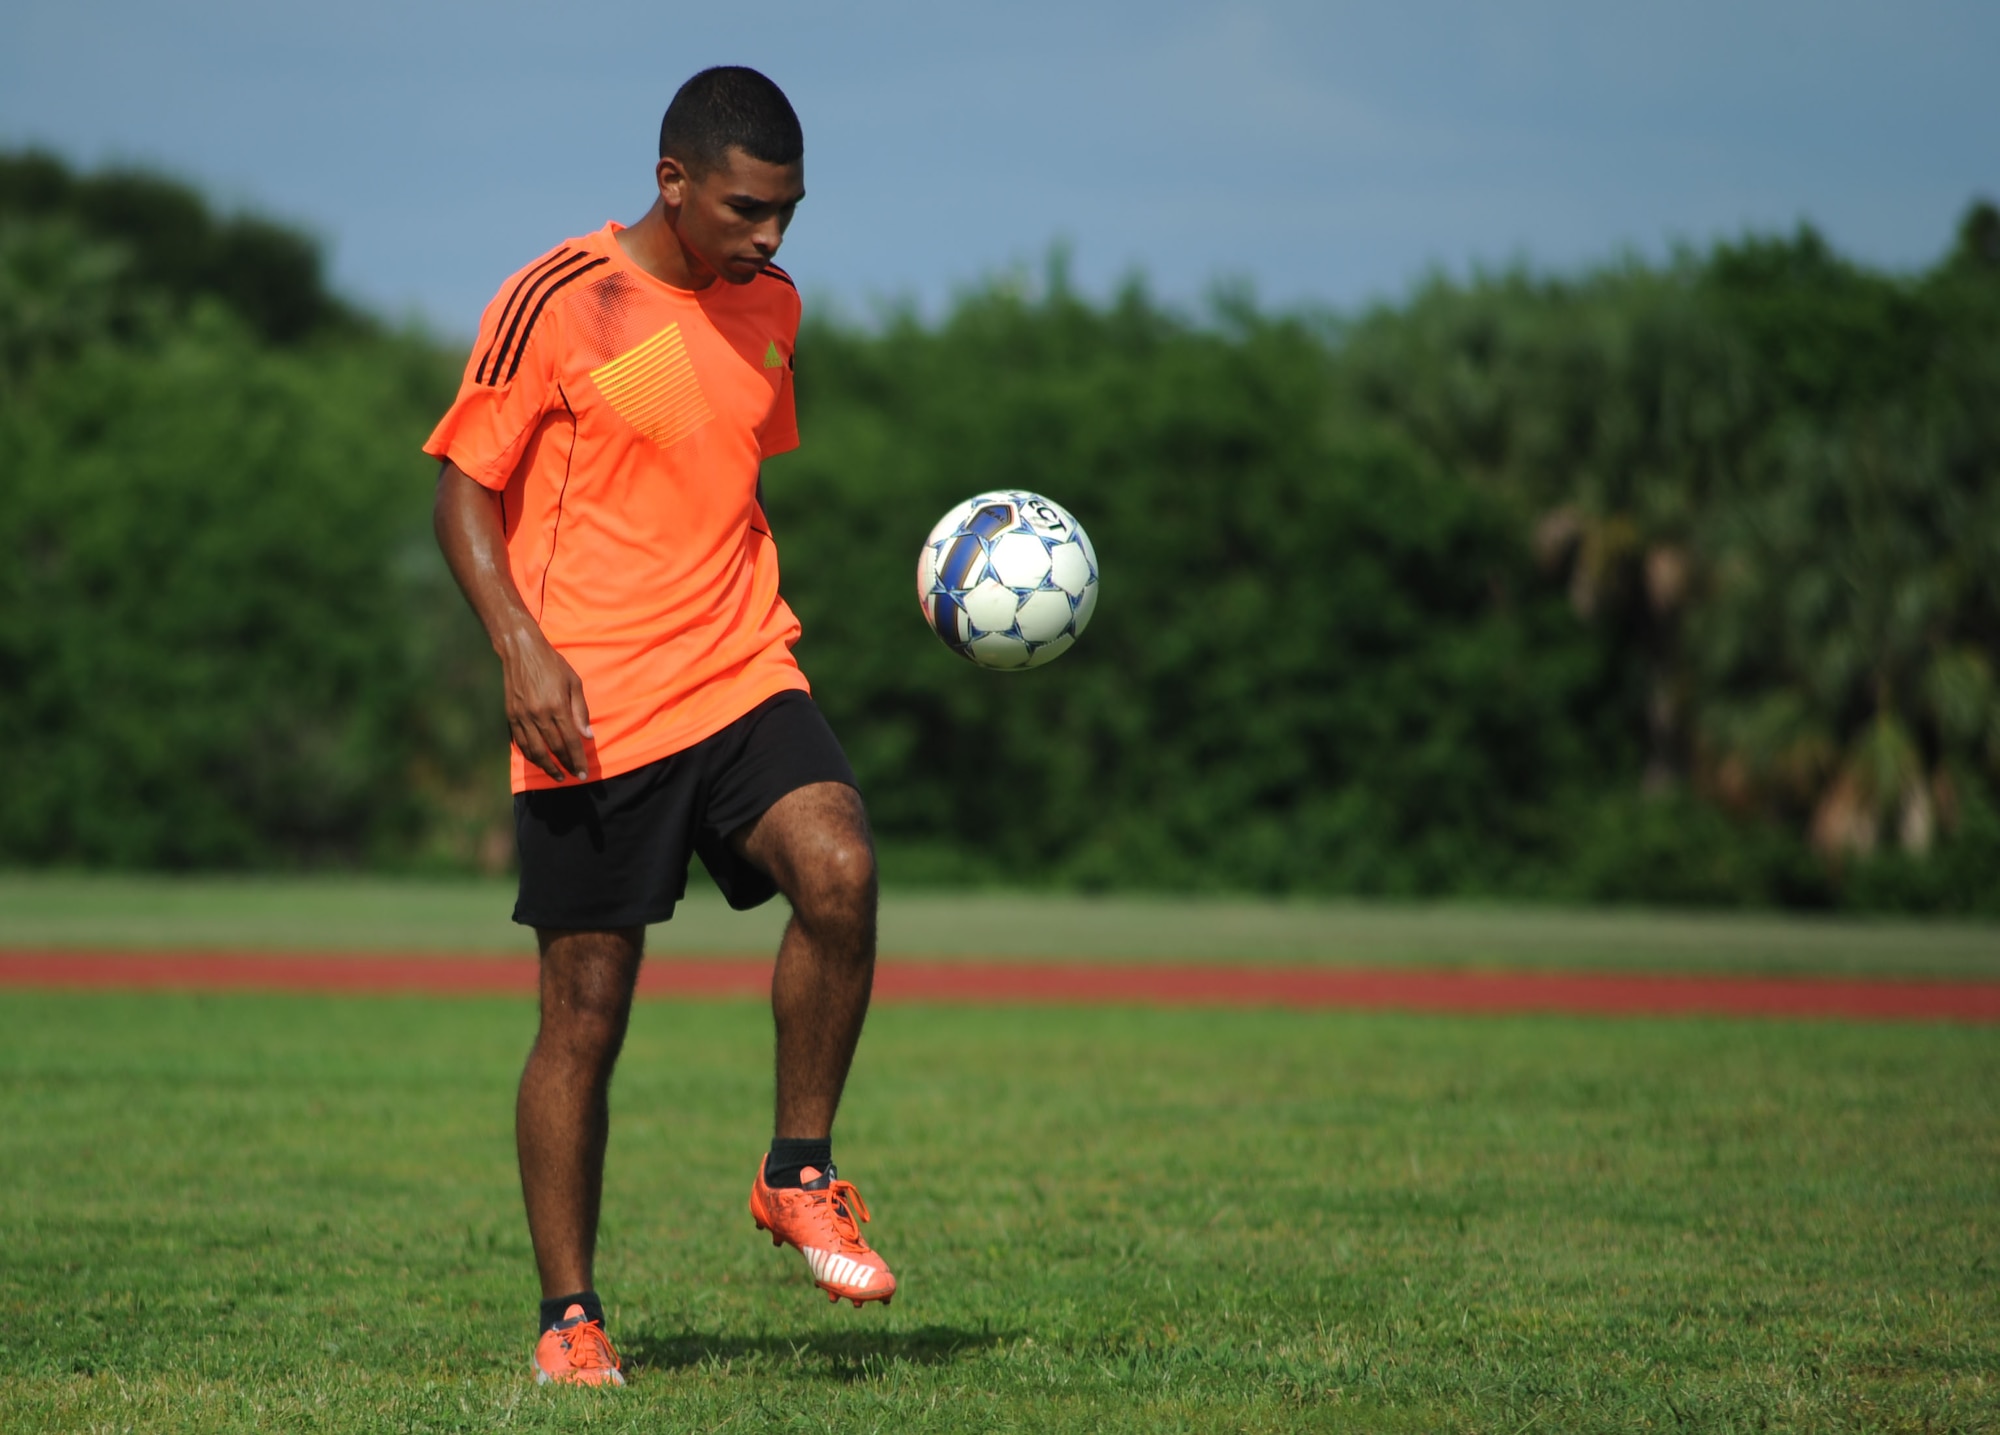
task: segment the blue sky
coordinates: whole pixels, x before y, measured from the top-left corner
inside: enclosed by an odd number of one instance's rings
[[[1248,278],[1265,301],[1353,306],[1398,295],[1427,270],[1526,261],[1552,268],[1811,219],[1848,253],[1899,267],[1929,262],[1973,194],[2000,195],[2000,108],[1993,84],[2000,6],[1990,0],[1734,0],[1355,4],[1261,3],[769,4],[737,12],[610,0],[541,7],[504,0],[345,0],[337,6],[222,0],[12,0],[0,14],[0,143],[40,142],[80,162],[152,162],[202,182],[224,200],[299,220],[327,239],[337,285],[370,304],[463,334],[501,277],[565,236],[644,211],[659,113],[682,78],[708,63],[756,64],[786,87],[807,126],[809,193],[783,255],[808,292],[862,312],[880,298],[912,298],[932,309],[958,287],[1068,243],[1083,285],[1097,291],[1140,269],[1165,297],[1193,305],[1218,277]]]

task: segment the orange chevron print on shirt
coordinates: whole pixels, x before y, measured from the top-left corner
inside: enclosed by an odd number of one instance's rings
[[[791,365],[801,305],[789,277],[774,267],[750,283],[687,291],[667,286],[626,259],[614,225],[567,242],[508,279],[488,305],[456,399],[424,446],[501,496],[512,577],[547,638],[580,675],[592,721],[587,778],[627,772],[707,738],[779,691],[809,689],[791,654],[800,626],[779,594],[776,550],[756,495],[761,460],[797,446]],[[556,785],[514,751],[514,791]]]
[[[658,333],[630,351],[592,370],[590,375],[600,393],[621,416],[663,448],[671,446],[713,418],[713,411],[706,402],[677,323],[670,323]]]

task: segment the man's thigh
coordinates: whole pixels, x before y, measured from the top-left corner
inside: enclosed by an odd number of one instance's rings
[[[750,908],[782,890],[796,905],[801,897],[796,873],[822,863],[809,855],[815,847],[851,851],[857,846],[872,859],[866,821],[853,771],[823,715],[806,694],[788,691],[762,705],[731,731],[727,742],[709,757],[705,806],[696,850],[732,907]]]
[[[765,871],[795,905],[826,888],[873,886],[875,873],[872,839],[862,798],[854,787],[838,782],[822,782],[793,790],[753,822],[732,834],[731,847]]]

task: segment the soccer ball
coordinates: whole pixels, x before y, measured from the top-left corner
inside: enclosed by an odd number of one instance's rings
[[[918,556],[917,591],[924,618],[950,649],[974,663],[988,669],[1019,670],[1047,664],[1068,649],[1088,624],[1097,599],[1099,566],[1088,536],[1065,509],[1042,496],[1022,490],[981,493],[953,507],[933,528]]]

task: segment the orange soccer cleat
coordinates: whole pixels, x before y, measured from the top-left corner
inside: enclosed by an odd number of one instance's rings
[[[830,1300],[850,1299],[858,1309],[865,1301],[881,1300],[886,1306],[896,1291],[895,1277],[861,1235],[858,1222],[871,1218],[854,1184],[840,1180],[830,1164],[823,1174],[810,1166],[803,1169],[804,1189],[774,1188],[766,1183],[763,1163],[760,1159],[748,1206],[758,1228],[771,1234],[774,1245],[792,1244],[803,1253],[817,1286],[828,1293]]]
[[[587,1385],[623,1385],[621,1363],[600,1322],[587,1319],[582,1305],[570,1304],[561,1322],[540,1336],[533,1359],[538,1384],[559,1383]]]

